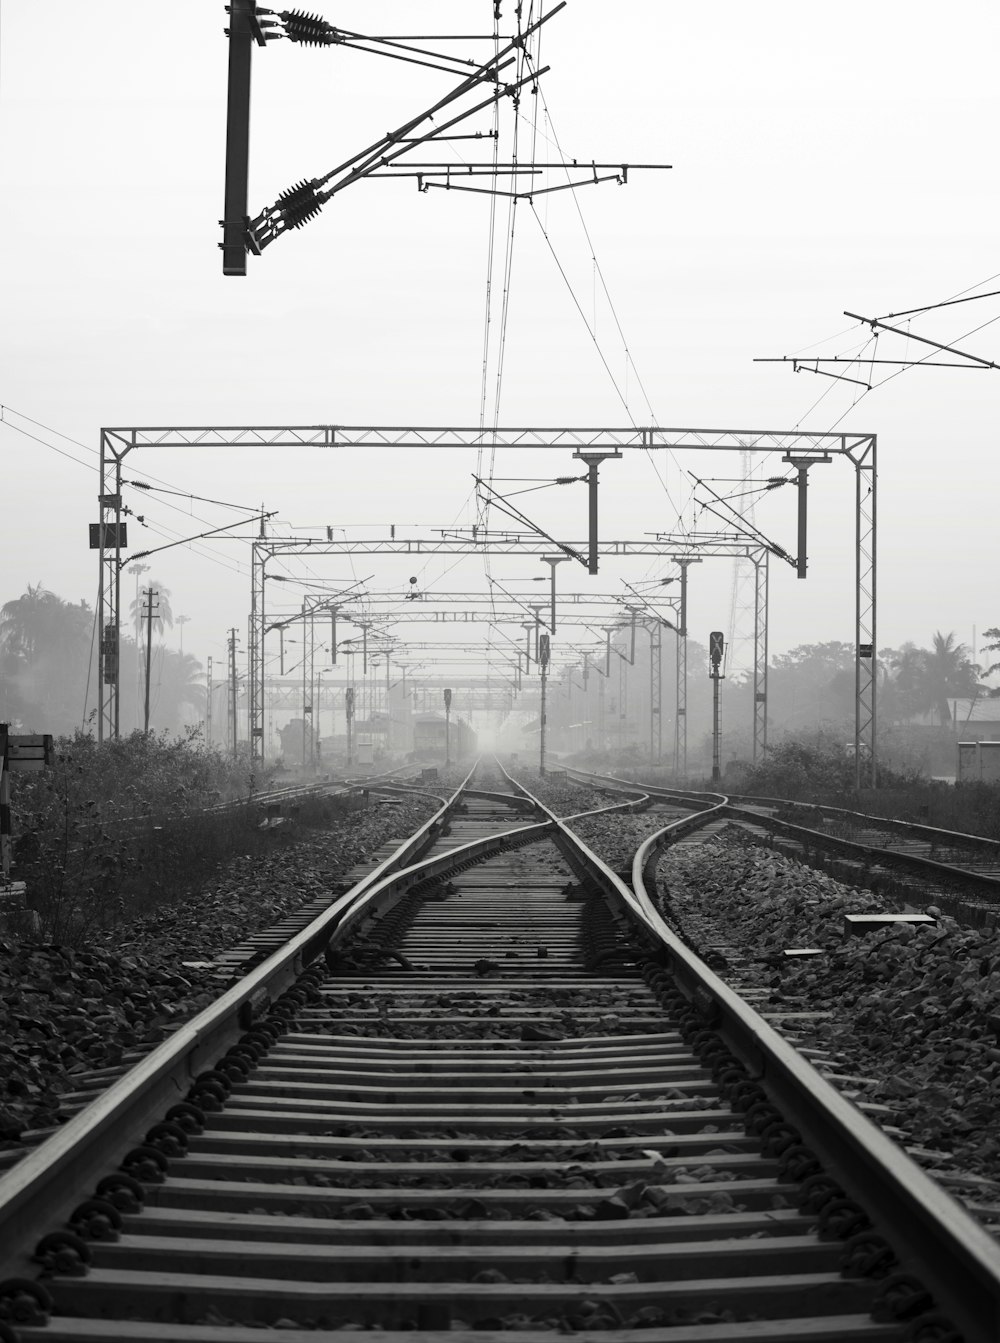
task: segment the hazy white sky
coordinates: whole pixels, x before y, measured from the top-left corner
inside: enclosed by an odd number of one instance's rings
[[[546,28],[539,152],[630,162],[671,162],[673,170],[520,204],[515,221],[499,423],[698,426],[876,431],[880,456],[879,645],[927,642],[938,627],[971,643],[973,627],[997,626],[995,417],[1000,373],[914,369],[875,391],[752,360],[811,347],[830,354],[860,350],[869,334],[841,313],[881,315],[1000,285],[997,254],[996,75],[1000,14],[995,3],[847,0],[835,10],[790,3],[572,0]],[[97,519],[96,449],[101,425],[320,423],[478,425],[480,413],[489,198],[415,189],[413,182],[368,181],[339,194],[315,220],[250,261],[246,279],[223,278],[220,257],[227,53],[223,4],[3,0],[0,9],[0,339],[3,601],[38,581],[67,598],[95,600],[98,573],[86,526]],[[471,523],[474,454],[233,449],[134,453],[129,472],[188,494],[280,511],[279,530],[304,536],[333,525],[356,537]],[[342,50],[303,49],[282,41],[254,55],[250,213],[302,178],[321,174],[445,92],[448,76]],[[853,636],[853,473],[842,462],[814,474],[809,581],[772,569],[771,649]],[[221,657],[227,627],[246,628],[250,555],[233,542],[157,557],[152,574],[171,590],[174,613],[186,613],[185,650]],[[694,520],[686,471],[735,476],[737,459],[658,461],[636,454],[603,470],[603,536],[623,538]],[[490,32],[493,0],[346,0],[323,15],[344,28],[385,33]],[[395,590],[416,573],[425,589],[481,588],[484,565],[356,557],[352,563],[312,561],[308,573]],[[129,525],[134,550],[229,521],[217,506],[134,492],[126,499],[152,526]],[[1000,360],[1000,298],[916,318],[912,331]],[[582,540],[587,510],[582,485],[523,496],[522,506],[563,541]],[[692,578],[691,634],[729,626],[730,573],[720,562]],[[563,564],[559,581],[610,593],[658,571],[646,560],[588,576]],[[498,477],[571,474],[580,469],[568,453],[501,457]],[[768,496],[758,523],[794,552],[794,496],[788,489]],[[494,558],[493,573],[525,593],[539,563]],[[928,349],[882,335],[879,358],[921,357]],[[535,111],[530,97],[522,104],[524,146]],[[513,28],[513,0],[503,0],[502,32]],[[492,309],[496,334],[502,286],[498,272]],[[489,419],[497,387],[490,361]]]

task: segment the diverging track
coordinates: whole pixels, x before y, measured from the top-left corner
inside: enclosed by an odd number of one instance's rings
[[[784,1047],[749,1010],[750,1044],[731,1026],[732,998],[598,860],[528,799],[466,790],[435,823],[429,857],[356,886],[273,956],[0,1181],[0,1232],[5,1250],[0,1316],[17,1339],[175,1340],[179,1343],[251,1343],[266,1325],[288,1343],[339,1336],[344,1327],[433,1334],[514,1329],[533,1343],[572,1331],[600,1343],[622,1337],[669,1343],[904,1339],[896,1311],[930,1322],[912,1273],[931,1275],[929,1234],[887,1244],[837,1182],[857,1175],[830,1174],[760,1086],[773,1067],[784,1095],[792,1088]],[[976,1248],[942,1258],[969,1343],[994,1337],[996,1301]],[[823,1108],[817,1147],[837,1151],[839,1115]]]

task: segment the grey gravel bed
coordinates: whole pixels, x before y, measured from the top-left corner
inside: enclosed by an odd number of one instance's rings
[[[0,934],[0,1165],[9,1164],[9,1152],[25,1149],[34,1130],[50,1128],[66,1120],[59,1099],[78,1086],[82,1075],[117,1066],[133,1051],[157,1044],[170,1029],[209,1005],[220,989],[210,970],[185,967],[184,961],[205,962],[338,884],[345,873],[392,838],[402,839],[439,805],[429,798],[407,798],[397,806],[352,813],[341,825],[324,831],[275,832],[276,847],[266,858],[239,858],[208,880],[200,892],[106,935],[83,950],[47,944],[18,943]]]
[[[736,827],[717,839],[665,850],[657,865],[658,903],[667,921],[741,993],[748,993],[761,1010],[829,1013],[828,1018],[796,1023],[786,1031],[824,1070],[846,1077],[856,1099],[888,1108],[873,1114],[922,1166],[1000,1234],[1000,932],[965,928],[932,906],[937,926],[900,926],[855,938],[844,938],[845,914],[886,912],[886,901],[870,890],[850,886],[752,842]],[[627,876],[635,849],[662,824],[661,816],[641,814],[574,821],[572,828],[614,869]],[[821,957],[791,959],[783,951],[797,946],[821,949]]]
[[[741,991],[765,991],[760,1006],[772,1010],[828,1012],[830,1016],[794,1026],[795,1043],[828,1055],[835,1071],[852,1076],[859,1099],[888,1107],[888,1114],[876,1115],[918,1162],[1000,1232],[1000,934],[993,930],[966,929],[931,906],[937,925],[899,925],[858,937],[844,937],[844,914],[884,912],[886,903],[871,891],[849,887],[822,873],[749,842],[735,830],[715,840],[665,851],[657,868],[660,907],[669,921],[696,947],[715,947],[713,965]],[[787,947],[818,947],[821,957],[798,960],[783,956]]]

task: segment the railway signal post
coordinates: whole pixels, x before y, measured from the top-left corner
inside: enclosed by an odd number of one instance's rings
[[[724,649],[724,636],[722,631],[713,631],[710,635],[710,668],[709,675],[713,682],[713,741],[712,782],[718,782],[721,778],[719,687],[719,681],[724,678],[721,668]]]

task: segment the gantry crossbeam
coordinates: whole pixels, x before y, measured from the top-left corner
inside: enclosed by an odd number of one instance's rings
[[[415,426],[356,426],[327,424],[317,425],[233,426],[167,426],[102,429],[102,436],[115,453],[123,454],[137,447],[284,447],[311,446],[323,448],[478,448],[630,451],[705,449],[727,451],[844,453],[861,452],[874,436],[863,434],[776,430],[740,430],[644,427],[511,427],[486,430],[479,427]]]
[[[284,425],[111,427],[101,431],[98,541],[101,582],[99,595],[101,708],[98,735],[118,734],[118,657],[120,594],[121,556],[122,463],[136,448],[270,448],[313,447],[321,449],[490,449],[569,452],[575,456],[685,450],[775,454],[795,463],[802,475],[809,464],[846,456],[855,471],[855,640],[856,654],[855,735],[856,781],[859,786],[876,783],[876,472],[876,435],[861,433],[760,429],[663,428],[658,426],[526,426],[495,428],[406,425],[400,426]],[[481,554],[486,547],[477,539],[451,532],[429,539],[326,542],[311,547],[311,554]],[[553,542],[532,534],[506,534],[506,541],[488,537],[489,552],[544,556],[553,552]],[[678,546],[657,540],[600,542],[599,553],[614,558],[672,553]],[[251,645],[263,627],[263,584],[260,580],[260,604],[251,616]],[[595,535],[586,543],[573,543],[572,550],[590,553],[592,573],[598,549]],[[251,721],[252,749],[260,750],[262,723]],[[262,658],[249,670],[252,687],[260,680]],[[804,573],[805,556],[798,557],[800,575]],[[800,516],[804,514],[804,488],[800,494]]]

